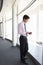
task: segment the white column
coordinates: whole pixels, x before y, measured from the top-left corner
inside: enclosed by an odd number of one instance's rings
[[[15,2],[14,6],[12,8],[12,34],[13,46],[17,46],[15,45],[19,42],[17,41],[18,35],[18,28],[17,17],[17,3]]]
[[[3,39],[5,39],[5,16],[2,20],[3,24]]]

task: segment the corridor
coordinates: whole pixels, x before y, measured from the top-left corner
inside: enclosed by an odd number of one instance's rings
[[[14,47],[10,46],[12,45],[12,43],[6,40],[4,40],[0,38],[0,65],[25,65],[21,63],[20,58],[20,52],[18,47]],[[27,63],[28,61],[28,65],[35,65],[29,57],[28,56]]]

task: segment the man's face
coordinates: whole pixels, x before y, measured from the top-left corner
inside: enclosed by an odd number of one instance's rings
[[[29,19],[25,19],[23,20],[26,24],[27,23]]]

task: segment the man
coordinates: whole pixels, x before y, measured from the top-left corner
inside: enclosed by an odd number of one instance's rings
[[[25,60],[25,57],[28,51],[28,45],[27,38],[27,34],[32,34],[32,32],[27,32],[26,29],[26,24],[30,18],[28,15],[24,15],[23,17],[23,21],[22,22],[18,24],[18,32],[20,35],[19,42],[20,40],[20,53],[21,61],[25,64],[27,64]]]

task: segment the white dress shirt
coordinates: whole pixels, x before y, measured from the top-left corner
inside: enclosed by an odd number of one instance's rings
[[[26,33],[24,24],[27,24],[25,23],[22,21],[22,22],[18,24],[18,34],[21,35],[26,36]]]

